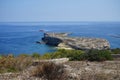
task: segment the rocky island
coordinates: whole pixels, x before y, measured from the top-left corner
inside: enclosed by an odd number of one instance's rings
[[[102,50],[111,48],[110,47],[110,46],[109,42],[105,39],[99,38],[95,38],[81,37],[73,37],[67,36],[70,34],[68,33],[44,33],[44,37],[42,39],[43,42],[45,42],[45,44],[59,47],[59,48],[70,49],[82,50],[95,49]]]

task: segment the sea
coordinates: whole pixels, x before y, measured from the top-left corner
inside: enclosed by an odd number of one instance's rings
[[[44,32],[63,32],[72,33],[68,36],[77,37],[82,37],[99,38],[103,38],[108,40],[111,46],[111,48],[120,48],[120,22],[0,22],[0,55],[5,55],[10,54],[17,55],[15,56],[22,54],[27,54],[38,53],[42,55],[42,54],[56,51],[56,48],[54,47],[43,44],[39,44],[35,42],[37,41],[41,41],[41,39],[43,36]]]

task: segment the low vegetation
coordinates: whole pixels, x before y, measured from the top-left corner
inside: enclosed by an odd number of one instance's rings
[[[111,55],[113,53],[111,51],[107,50],[89,50],[89,51],[85,53],[86,59],[89,61],[99,61],[112,60],[113,59]]]
[[[83,60],[83,56],[84,52],[80,50],[71,50],[59,49],[59,50],[51,54],[51,58],[53,59],[54,58],[62,58],[66,57],[70,59],[71,60],[75,60],[73,61],[78,60]]]
[[[63,65],[59,65],[49,62],[45,62],[37,66],[36,67],[36,68],[32,70],[31,75],[32,76],[42,78],[46,80],[46,79],[49,80],[66,80],[67,76],[67,72],[64,70],[64,66]]]
[[[120,48],[115,48],[117,49],[111,49],[112,53],[115,54],[120,54]]]
[[[68,58],[72,61],[79,61],[83,60],[94,61],[99,61],[112,60],[112,55],[111,57],[112,52],[108,50],[91,50],[87,51],[75,50],[67,50],[61,49],[57,51],[52,53],[48,53],[43,55],[42,58],[48,59],[61,58],[67,57]]]
[[[34,58],[38,58],[39,59],[40,58],[40,54],[36,53],[33,53],[31,56]]]
[[[68,58],[72,61],[82,61],[80,60],[85,61],[83,60],[87,61],[85,60],[90,61],[100,61],[111,60],[113,59],[111,55],[112,54],[118,54],[120,53],[120,49],[116,48],[118,49],[106,50],[90,50],[86,51],[76,50],[68,50],[60,49],[55,52],[49,53],[48,53],[41,55],[38,53],[33,53],[32,55],[22,54],[16,57],[15,57],[12,55],[8,55],[6,56],[0,55],[0,73],[9,72],[14,72],[21,71],[26,68],[30,66],[32,64],[32,60],[35,59],[43,60],[44,59],[49,59],[60,58],[64,58],[64,57]]]
[[[32,58],[30,57],[21,56],[15,57],[13,55],[10,55],[6,56],[2,56],[0,59],[0,73],[11,72],[16,72],[21,71],[25,69],[32,64]]]

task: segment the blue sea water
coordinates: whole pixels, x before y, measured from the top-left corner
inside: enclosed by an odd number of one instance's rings
[[[49,52],[55,51],[56,49],[54,47],[48,46],[44,44],[37,44],[36,41],[40,41],[43,36],[43,33],[38,31],[41,30],[45,30],[47,32],[68,32],[73,33],[69,36],[89,37],[105,38],[110,42],[111,48],[120,48],[120,22],[50,22],[32,23],[25,23],[19,22],[21,23],[0,23],[0,54],[9,54],[11,53],[15,55],[18,55],[22,53],[31,54],[35,52],[42,54]],[[117,36],[118,37],[113,37],[113,36]]]

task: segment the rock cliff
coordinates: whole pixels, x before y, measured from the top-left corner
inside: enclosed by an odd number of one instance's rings
[[[110,47],[110,46],[109,42],[105,39],[98,38],[94,38],[80,37],[68,37],[68,34],[70,33],[44,33],[44,37],[41,39],[48,45],[57,46],[61,47],[65,48],[67,45],[67,49],[69,46],[69,48],[81,50],[92,49],[99,49],[97,50],[109,49]],[[61,44],[64,44],[64,47],[63,45],[61,46]]]

